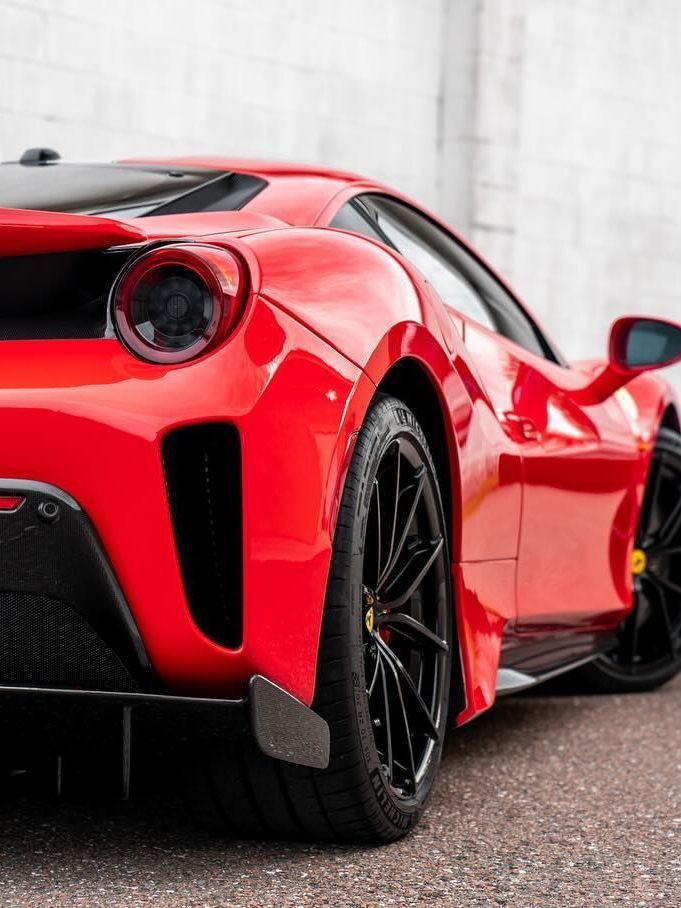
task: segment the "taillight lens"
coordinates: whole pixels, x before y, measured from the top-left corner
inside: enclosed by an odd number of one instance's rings
[[[120,338],[131,351],[148,360],[161,363],[180,363],[194,358],[223,340],[234,327],[240,314],[245,290],[245,277],[239,261],[229,252],[221,248],[197,244],[177,244],[154,249],[137,258],[122,273],[115,286],[113,308],[116,328]]]

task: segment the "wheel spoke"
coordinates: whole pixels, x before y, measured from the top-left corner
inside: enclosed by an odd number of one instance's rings
[[[402,690],[397,669],[392,659],[388,658],[386,661],[393,677],[400,705],[400,708],[403,721],[406,745],[406,750],[409,762],[407,769],[411,771],[411,779],[413,787],[416,788],[416,769],[411,736],[411,730]],[[384,653],[392,655],[386,646]]]
[[[387,754],[389,779],[392,783],[394,776],[394,760],[393,755],[392,732],[388,687],[385,669],[382,658],[379,651],[377,654],[377,663],[380,667],[380,671],[382,682],[384,710]]]
[[[369,698],[372,696],[378,676],[379,672],[380,664],[380,656],[377,650],[375,650],[375,656],[376,662],[372,679],[370,684],[367,690],[367,694]]]
[[[628,655],[628,659],[626,664],[630,669],[634,666],[636,658],[638,645],[639,621],[639,604],[637,603],[630,616],[626,626],[626,631],[622,647]]]
[[[377,588],[381,587],[394,568],[399,558],[403,548],[421,496],[426,477],[426,471],[423,465],[416,472],[415,476],[416,482],[413,488],[415,489],[412,502],[397,544],[393,549],[391,541],[391,555],[385,568],[379,578],[377,584]],[[397,503],[396,501],[395,518],[395,524],[397,520]],[[394,538],[395,525],[393,528],[393,542]],[[398,501],[400,496],[398,491]]]
[[[681,497],[674,507],[671,513],[660,528],[654,535],[651,547],[664,547],[676,539],[681,528]]]
[[[423,643],[427,643],[445,652],[449,650],[448,644],[423,624],[411,616],[400,613],[382,613],[377,617],[376,622],[379,627],[383,625],[388,626],[396,632],[401,634],[414,643],[414,636]]]
[[[640,519],[640,527],[644,538],[649,536],[649,527],[659,495],[661,483],[664,462],[664,458],[661,454],[653,459],[653,463],[651,466],[655,465],[655,476],[653,482],[644,498],[643,507]],[[650,476],[648,481],[650,482]]]
[[[377,634],[376,639],[380,650],[384,655],[399,682],[400,678],[404,682],[406,689],[411,695],[419,710],[418,714],[427,734],[436,742],[439,738],[439,734],[429,710],[413,680],[398,657]]]
[[[646,573],[645,578],[658,587],[662,587],[670,592],[674,593],[681,598],[681,586],[674,583],[664,576],[658,574]]]
[[[643,577],[648,583],[649,588],[654,589],[658,607],[661,614],[671,658],[675,659],[677,655],[677,647],[668,608],[664,584],[660,582],[653,574],[648,574]]]
[[[663,548],[658,549],[653,546],[648,547],[646,550],[647,554],[652,555],[659,554],[663,554],[667,556],[681,553],[681,545],[674,546],[666,546]]]
[[[381,611],[395,610],[406,604],[411,598],[420,585],[443,548],[444,540],[441,536],[431,542],[432,548],[431,553],[424,565],[406,590],[395,599],[381,602]]]
[[[407,559],[396,574],[392,577],[388,577],[376,591],[385,596],[410,569],[416,561],[423,556],[429,554],[432,550],[432,543],[427,543],[421,542],[418,546],[411,549]]]
[[[392,558],[397,522],[398,510],[400,491],[400,478],[401,468],[400,445],[399,438],[396,442],[397,450],[397,455],[395,496],[390,544],[386,563],[390,563]],[[380,562],[377,586],[380,581],[383,572],[380,567]]]

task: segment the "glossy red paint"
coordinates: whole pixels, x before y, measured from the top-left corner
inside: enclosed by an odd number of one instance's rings
[[[169,691],[218,695],[242,693],[250,674],[260,672],[309,704],[313,698],[318,641],[336,516],[353,445],[372,398],[396,364],[409,360],[431,384],[445,431],[451,489],[451,557],[466,702],[456,721],[466,721],[493,704],[503,635],[566,628],[615,627],[631,605],[630,554],[652,442],[662,417],[676,402],[661,380],[644,374],[601,403],[580,403],[580,394],[594,378],[594,365],[566,368],[535,355],[446,308],[413,265],[374,240],[326,228],[340,206],[358,192],[389,190],[351,174],[306,166],[195,157],[165,162],[245,171],[262,176],[269,184],[243,211],[139,219],[124,225],[102,219],[55,216],[50,243],[71,243],[68,249],[183,237],[231,250],[246,266],[250,292],[233,334],[195,360],[179,365],[142,362],[114,339],[70,341],[20,341],[4,344],[0,367],[0,406],[6,443],[0,450],[0,475],[42,480],[62,488],[79,502],[97,528],[156,670]],[[243,448],[245,642],[237,651],[218,646],[199,632],[187,608],[175,550],[159,452],[161,439],[174,427],[206,420],[227,420],[238,428]],[[20,249],[0,222],[0,251]],[[49,249],[26,238],[19,251],[26,254]],[[61,439],[48,453],[44,437]],[[32,212],[36,226],[50,216]]]
[[[638,447],[618,404],[613,399],[588,407],[577,405],[571,392],[588,382],[590,376],[571,373],[545,359],[533,355],[471,321],[466,326],[466,342],[509,445],[522,466],[523,497],[518,548],[518,628],[532,630],[538,625],[615,624],[629,607],[630,590],[621,588],[619,570],[614,577],[606,567],[614,540],[628,538],[638,509],[633,491],[640,468]],[[584,512],[590,513],[588,533],[584,525]],[[625,565],[627,552],[622,551],[620,564]],[[593,595],[584,596],[584,583]],[[572,603],[569,607],[558,608],[557,603]]]
[[[146,233],[138,227],[104,218],[67,214],[0,208],[0,256],[12,256],[105,248],[109,246],[138,243],[146,240]]]
[[[466,701],[464,708],[456,717],[457,724],[463,724],[493,705],[496,693],[495,689],[503,639],[505,630],[514,623],[516,612],[516,595],[515,590],[516,562],[514,558],[504,560],[463,562],[453,565],[454,588],[457,606],[457,616]]]
[[[316,651],[337,491],[352,432],[358,429],[362,416],[348,401],[360,371],[296,321],[260,299],[252,298],[243,324],[223,347],[188,365],[171,367],[141,362],[114,340],[10,342],[0,364],[0,403],[6,435],[15,441],[0,452],[0,475],[45,481],[65,490],[79,502],[96,527],[138,625],[154,667],[169,691],[237,695],[253,672],[261,672],[309,703],[312,697]],[[195,626],[186,605],[171,528],[159,450],[160,438],[173,427],[198,421],[225,419],[237,426],[243,444],[245,521],[245,626],[243,647],[231,652],[208,641]],[[60,439],[46,451],[44,438]],[[290,406],[292,388],[296,394],[296,407]]]

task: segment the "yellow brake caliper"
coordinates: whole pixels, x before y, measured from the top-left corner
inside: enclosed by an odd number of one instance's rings
[[[374,595],[365,589],[364,594],[364,603],[366,608],[365,617],[365,624],[370,635],[373,631],[375,622],[375,613],[374,609],[375,599]]]
[[[636,548],[632,550],[631,561],[631,571],[633,575],[638,575],[644,572],[647,566],[647,557],[645,551],[642,549]]]

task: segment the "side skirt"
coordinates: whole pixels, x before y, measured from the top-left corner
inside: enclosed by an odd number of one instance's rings
[[[498,671],[496,686],[496,696],[501,696],[516,693],[534,687],[588,663],[597,658],[599,654],[593,654],[586,657],[559,667],[553,670],[537,675],[530,675],[511,668],[505,668],[501,667]]]
[[[605,632],[583,632],[563,631],[546,634],[511,637],[502,651],[501,662],[497,677],[496,690],[497,695],[510,694],[530,688],[570,671],[593,660],[617,644],[617,633],[610,630]]]

